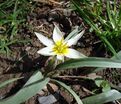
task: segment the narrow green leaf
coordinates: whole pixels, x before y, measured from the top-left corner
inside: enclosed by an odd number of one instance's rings
[[[113,18],[112,18],[110,5],[110,1],[108,0],[107,1],[107,11],[110,22],[114,30],[115,27],[115,23]]]
[[[120,51],[115,55],[117,56],[114,56],[110,59],[114,59],[121,60],[121,51]],[[105,68],[97,68],[92,72],[95,72],[103,70]]]
[[[116,55],[116,51],[115,50],[111,44],[106,38],[107,37],[102,37],[104,36],[100,37],[102,41],[106,44],[111,52],[115,55]]]
[[[89,17],[89,16],[85,14],[85,13],[78,4],[79,3],[74,0],[71,0],[71,1],[74,5],[81,16],[82,16],[83,20],[87,22],[96,32],[101,33],[101,31],[100,31],[98,27],[97,29],[97,27],[94,23]]]
[[[58,65],[57,64],[56,70],[67,69],[73,68],[84,67],[96,67],[111,68],[121,68],[121,61],[112,59],[102,58],[90,57],[88,58],[84,58],[72,60],[65,61],[65,62]]]
[[[89,97],[82,99],[83,103],[86,104],[102,104],[116,100],[121,98],[121,93],[116,90],[112,90],[99,94]]]
[[[77,26],[65,39],[65,40],[69,40],[71,38],[76,34],[78,34],[79,31]]]
[[[22,77],[18,78],[13,78],[1,83],[0,84],[0,88],[1,88],[5,86],[6,86],[6,85],[18,80],[24,78]]]
[[[49,78],[46,78],[44,79],[40,71],[39,71],[35,73],[34,73],[23,87],[23,88],[19,90],[21,91],[19,91],[13,96],[6,99],[0,101],[0,104],[19,104],[24,102],[28,99],[35,95],[35,94],[41,90],[42,90],[43,87],[47,85],[46,84],[49,82]]]
[[[104,24],[107,28],[111,28],[111,27],[107,22],[107,21],[100,16],[98,16],[99,20],[100,21],[103,26]]]
[[[120,4],[119,11],[119,16],[118,23],[121,24],[121,6]]]
[[[83,104],[81,100],[77,94],[68,86],[62,82],[52,79],[52,80],[64,88],[74,97],[78,104]]]
[[[78,2],[75,1],[77,0],[71,0],[71,1],[74,5],[79,13],[83,19],[84,21],[88,23],[89,26],[90,24],[91,28],[92,28],[96,31],[96,35],[100,37],[100,38],[108,47],[111,52],[115,55],[116,53],[115,49],[113,47],[108,40],[104,37],[102,37],[102,33],[100,29],[100,27],[99,29],[96,25],[90,18],[81,8]]]

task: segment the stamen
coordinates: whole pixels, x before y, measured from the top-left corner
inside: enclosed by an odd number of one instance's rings
[[[63,40],[62,38],[61,40],[56,42],[52,50],[54,50],[52,51],[59,55],[63,55],[68,53],[68,46],[67,45]]]

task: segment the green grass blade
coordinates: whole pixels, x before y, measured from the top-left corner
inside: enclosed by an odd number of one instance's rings
[[[49,81],[49,78],[46,78],[44,79],[40,71],[39,71],[35,73],[34,73],[23,87],[23,88],[19,90],[21,91],[19,91],[13,96],[6,99],[0,101],[0,104],[20,104],[24,102],[28,99],[35,95],[35,94],[41,90],[42,90],[42,88],[46,86],[46,85]]]
[[[90,58],[86,58],[71,60],[65,61],[65,62],[58,65],[57,64],[56,70],[67,69],[73,68],[84,67],[96,67],[111,68],[121,68],[121,61],[117,60],[110,59],[104,58],[88,57]]]
[[[13,82],[23,78],[24,77],[19,77],[21,78],[13,78],[8,80],[1,83],[0,84],[0,88],[1,88]]]
[[[115,23],[113,18],[111,14],[110,2],[111,1],[107,0],[107,9],[108,17],[113,28],[114,30],[115,28]]]
[[[74,97],[78,104],[83,104],[83,103],[77,94],[68,86],[62,82],[52,79],[52,80],[64,88]]]
[[[0,8],[4,9],[7,8],[11,7],[14,3],[14,0],[8,0],[4,1],[4,2],[0,4]]]
[[[78,4],[79,3],[73,0],[70,1],[74,4],[74,5],[81,16],[82,19],[95,30],[97,34],[96,35],[100,37],[100,38],[108,47],[111,52],[115,55],[116,53],[115,49],[113,47],[110,43],[106,38],[102,37],[102,32],[101,31],[89,17],[81,8]]]
[[[102,36],[101,38],[103,42],[107,45],[109,50],[114,54],[112,55],[116,55],[116,51],[115,50],[108,40],[104,37]]]
[[[121,93],[116,90],[112,90],[96,95],[82,99],[83,103],[86,104],[102,104],[116,100],[121,98]]]
[[[111,27],[107,22],[107,21],[100,16],[98,16],[99,20],[100,21],[103,26],[104,24],[107,28],[111,28]]]
[[[120,25],[121,27],[121,5],[120,3],[119,12],[119,17],[118,22]]]
[[[88,16],[88,14],[87,16],[77,3],[76,1],[72,0],[71,1],[74,5],[79,13],[85,22],[86,21],[96,32],[101,33],[101,32],[94,23]]]

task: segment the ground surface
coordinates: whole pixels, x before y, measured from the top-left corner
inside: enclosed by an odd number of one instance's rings
[[[4,54],[0,54],[0,82],[2,82],[8,79],[22,76],[26,77],[24,79],[14,83],[10,84],[4,88],[0,90],[0,97],[1,99],[11,95],[18,91],[23,85],[34,71],[42,67],[44,67],[44,64],[48,58],[37,54],[37,50],[44,46],[42,46],[42,45],[37,38],[34,33],[35,31],[40,32],[42,32],[49,37],[51,37],[54,26],[53,23],[56,23],[65,34],[65,35],[71,32],[71,31],[75,26],[79,26],[82,25],[82,27],[86,29],[86,31],[83,37],[79,40],[78,44],[73,48],[75,48],[81,52],[88,56],[108,57],[106,52],[103,48],[102,51],[98,51],[98,45],[100,45],[101,44],[98,38],[93,34],[93,35],[88,33],[88,28],[83,22],[80,16],[71,9],[69,7],[69,2],[67,1],[57,1],[55,2],[50,0],[50,2],[36,0],[39,2],[36,2],[36,7],[30,12],[26,18],[27,19],[26,24],[32,27],[31,30],[23,27],[18,33],[17,35],[21,38],[27,40],[31,39],[31,43],[28,42],[28,43],[24,45],[18,44],[14,44],[10,46],[10,48],[12,52],[13,53],[8,56]],[[93,86],[89,87],[89,83],[81,81],[77,81],[76,79],[66,78],[62,78],[59,80],[62,80],[67,83],[72,85],[72,87],[82,98],[86,96],[90,95],[90,92],[84,89],[85,88],[89,89],[94,87]],[[117,76],[114,80],[114,78],[112,73],[110,73],[110,69],[107,69],[107,71],[101,73],[105,79],[107,79],[111,82],[115,84],[119,84],[120,80]],[[62,90],[61,95],[66,99],[67,103],[64,100],[64,104],[70,103],[68,104],[74,104],[73,98],[71,97],[66,93]],[[68,75],[77,76],[84,75],[78,70],[74,71],[71,71],[62,73],[61,75]],[[36,96],[26,102],[25,104],[35,104],[37,103],[36,98]],[[117,74],[117,72],[114,68],[114,72],[116,72]],[[62,104],[62,103],[63,102],[59,103]]]

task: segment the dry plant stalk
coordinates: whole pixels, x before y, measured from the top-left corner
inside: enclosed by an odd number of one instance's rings
[[[34,1],[43,3],[51,5],[60,5],[62,3],[57,2],[59,1],[51,0],[32,0]]]

